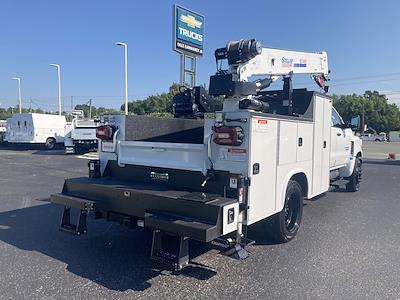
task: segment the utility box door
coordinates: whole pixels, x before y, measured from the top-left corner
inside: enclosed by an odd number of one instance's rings
[[[262,219],[274,213],[275,209],[276,185],[276,176],[275,176],[277,160],[277,150],[278,120],[257,116],[253,116],[251,119],[250,157],[249,172],[249,177],[251,177],[251,184],[249,188],[248,203],[249,207],[248,214],[248,220],[250,224]]]
[[[278,155],[279,159],[278,163],[279,165],[292,164],[296,162],[297,136],[297,122],[293,121],[286,121],[280,120],[279,133],[279,150]]]
[[[330,98],[319,95],[315,95],[314,102],[314,144],[313,178],[312,195],[316,195],[325,192],[329,189],[329,173],[330,153],[331,115],[332,106]]]
[[[300,121],[297,125],[297,162],[311,161],[313,156],[313,128],[314,128],[312,123],[302,123]]]

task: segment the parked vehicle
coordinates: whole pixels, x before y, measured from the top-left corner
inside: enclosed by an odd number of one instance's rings
[[[99,123],[92,119],[87,119],[83,118],[83,111],[78,115],[75,110],[75,116],[71,123],[71,130],[66,134],[64,142],[65,149],[66,153],[81,153],[92,149],[96,149],[98,144],[96,134],[96,128]]]
[[[89,177],[66,179],[62,193],[51,195],[51,201],[64,206],[61,229],[80,235],[86,231],[86,214],[93,210],[95,218],[118,222],[131,227],[144,226],[153,230],[152,258],[172,265],[177,271],[189,264],[189,239],[205,242],[224,248],[225,254],[242,259],[249,255],[245,247],[252,243],[247,237],[247,227],[262,220],[266,225],[265,232],[273,235],[277,241],[288,242],[296,236],[301,224],[304,199],[310,199],[328,192],[330,185],[345,186],[348,192],[358,191],[361,178],[362,156],[361,141],[353,132],[349,123],[345,123],[332,105],[332,99],[325,94],[301,89],[292,89],[291,74],[302,73],[313,74],[315,81],[326,91],[325,83],[328,73],[327,53],[309,53],[263,48],[254,40],[232,41],[215,52],[216,60],[228,59],[229,70],[219,70],[210,79],[209,94],[202,87],[182,88],[173,100],[175,119],[135,116],[110,116],[104,125],[97,127],[97,136],[100,140],[98,160],[89,161]],[[283,90],[262,91],[281,75],[285,76]],[[213,96],[225,96],[222,111],[212,113]],[[79,210],[78,222],[74,225],[70,219],[71,207]],[[175,248],[164,245],[174,235],[178,243]],[[252,75],[267,77],[254,81],[249,80]]]
[[[387,140],[386,138],[386,134],[382,132],[380,134],[364,132],[361,136],[362,140],[367,141],[372,141],[383,142]]]
[[[70,129],[70,125],[68,125],[64,116],[53,115],[49,114],[29,113],[23,113],[21,114],[14,114],[11,118],[7,119],[7,131],[6,138],[8,143],[21,144],[27,143],[32,144],[44,144],[47,149],[51,150],[55,148],[57,144],[62,144],[64,141],[64,136]]]
[[[389,134],[389,141],[392,142],[400,142],[400,131],[390,131]]]
[[[6,122],[7,124],[6,120],[0,120],[0,142],[3,142],[5,140],[6,130]]]

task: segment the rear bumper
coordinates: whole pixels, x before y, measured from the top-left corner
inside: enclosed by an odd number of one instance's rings
[[[109,177],[101,178],[75,178],[66,180],[61,194],[51,195],[51,202],[82,210],[94,210],[97,216],[110,220],[115,220],[115,215],[124,216],[125,220],[144,220],[144,226],[155,229],[159,229],[176,235],[188,237],[203,242],[209,242],[223,235],[223,226],[225,207],[237,204],[236,199],[223,197],[214,194],[197,192],[193,193],[182,190],[177,190],[157,185],[119,181]]]

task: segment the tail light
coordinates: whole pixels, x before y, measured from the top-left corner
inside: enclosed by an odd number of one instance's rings
[[[103,126],[98,126],[96,129],[96,136],[98,139],[105,140],[111,140],[112,138],[113,133],[113,129],[111,126],[107,125],[101,125]]]
[[[244,187],[239,187],[238,190],[238,201],[239,203],[243,203],[244,201]]]
[[[243,130],[241,127],[230,127],[224,126],[226,127],[214,127],[213,132],[213,139],[214,143],[221,145],[229,145],[238,146],[242,144],[243,142],[244,137]]]

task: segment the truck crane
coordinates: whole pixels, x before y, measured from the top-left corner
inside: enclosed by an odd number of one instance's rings
[[[254,243],[247,235],[247,228],[257,222],[264,222],[265,234],[272,234],[278,242],[288,242],[296,236],[300,227],[303,210],[303,200],[314,198],[327,192],[331,185],[344,186],[351,193],[360,189],[362,157],[361,142],[332,106],[332,100],[327,95],[328,64],[326,52],[310,53],[264,48],[255,40],[230,41],[226,46],[215,51],[217,71],[210,79],[209,92],[200,86],[192,88],[183,87],[173,100],[174,119],[167,119],[145,116],[108,116],[97,130],[99,141],[99,160],[89,161],[89,177],[66,179],[62,192],[51,196],[51,201],[64,206],[60,229],[79,235],[87,231],[86,215],[92,211],[95,218],[118,222],[131,227],[145,227],[154,231],[150,257],[171,265],[177,271],[190,264],[189,253],[189,239],[209,243],[221,249],[221,253],[240,259],[248,257],[247,247]],[[296,74],[310,74],[323,93],[292,88],[292,77]],[[282,75],[283,90],[264,90]],[[214,111],[216,97],[224,97],[222,111]],[[71,223],[71,208],[79,210],[78,222]],[[220,65],[226,59],[229,67],[224,71]]]

